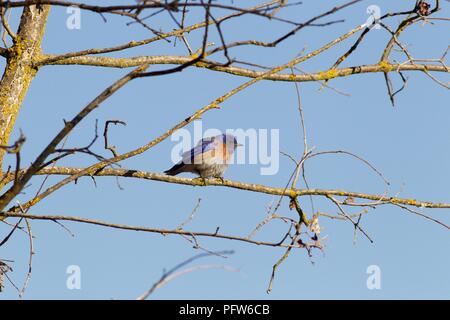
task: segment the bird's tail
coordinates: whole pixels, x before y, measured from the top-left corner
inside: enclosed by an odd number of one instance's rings
[[[183,163],[178,163],[168,170],[164,171],[165,174],[172,176],[174,176],[182,172],[184,172],[184,168],[185,164]]]

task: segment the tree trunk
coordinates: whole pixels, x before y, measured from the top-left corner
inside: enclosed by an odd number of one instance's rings
[[[8,145],[10,134],[14,126],[19,111],[29,86],[37,71],[33,64],[33,60],[41,54],[41,44],[50,7],[50,6],[41,5],[35,6],[24,7],[20,22],[19,28],[12,47],[7,50],[7,64],[4,73],[0,82],[0,145]],[[0,148],[0,170],[2,170],[5,150]]]

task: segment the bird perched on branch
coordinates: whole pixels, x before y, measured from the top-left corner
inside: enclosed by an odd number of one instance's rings
[[[203,179],[212,177],[221,179],[229,164],[235,149],[239,146],[241,146],[233,135],[227,134],[222,134],[220,135],[201,139],[195,147],[189,151],[183,153],[182,160],[164,173],[173,176],[183,172],[189,172],[197,174]]]

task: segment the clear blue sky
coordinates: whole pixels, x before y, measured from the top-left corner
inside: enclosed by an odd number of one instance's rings
[[[193,264],[224,264],[241,269],[239,273],[210,270],[185,275],[157,291],[153,299],[337,299],[450,298],[450,240],[447,229],[394,207],[383,206],[364,217],[363,226],[375,241],[372,245],[360,234],[353,245],[353,226],[346,222],[321,219],[322,236],[327,236],[324,254],[315,251],[312,265],[305,251],[297,250],[280,266],[271,296],[265,292],[273,265],[283,253],[283,249],[262,247],[214,239],[201,238],[201,245],[211,250],[236,250],[230,258],[209,257]],[[449,92],[423,74],[410,72],[407,88],[398,95],[395,109],[390,105],[382,74],[366,74],[330,81],[331,85],[352,95],[348,97],[326,89],[320,92],[318,83],[300,84],[310,144],[318,150],[347,150],[362,156],[382,171],[391,183],[389,194],[440,202],[450,202],[450,125]],[[55,223],[32,221],[35,243],[33,273],[25,299],[133,299],[149,288],[166,269],[200,252],[182,237],[113,230],[94,226],[66,223],[76,237],[71,236]],[[166,228],[175,228],[186,219],[199,198],[203,200],[195,218],[185,229],[212,232],[220,225],[222,233],[246,236],[266,214],[265,208],[278,197],[218,187],[202,188],[120,178],[121,191],[113,178],[97,178],[97,187],[86,177],[62,189],[31,210],[34,214],[60,214],[80,216],[127,224]],[[119,119],[127,122],[128,126],[112,128],[111,138],[119,152],[125,152],[149,141],[215,98],[248,80],[201,69],[190,69],[174,75],[133,81],[108,100],[71,134],[68,146],[86,145],[92,137],[95,120]],[[30,163],[62,125],[95,96],[127,71],[79,66],[49,66],[41,69],[33,82],[22,107],[12,139],[16,138],[20,127],[28,138],[23,150],[23,164]],[[298,156],[303,150],[294,83],[266,82],[257,84],[227,101],[221,110],[209,112],[203,118],[203,128],[280,129],[280,150]],[[52,8],[44,41],[45,53],[61,53],[93,47],[105,47],[150,37],[149,33],[138,25],[125,26],[125,20],[110,16],[105,24],[98,15],[83,12],[81,30],[67,30],[65,9]],[[377,4],[383,12],[410,9],[415,1],[378,1],[363,2],[322,21],[343,19],[347,21],[325,28],[305,29],[276,48],[231,50],[231,56],[267,65],[276,65],[288,61],[304,49],[311,51],[367,20],[366,7]],[[357,160],[343,156],[329,156],[309,161],[307,171],[311,187],[347,190],[381,194],[386,190],[382,181]],[[449,23],[436,21],[434,25],[416,24],[400,37],[416,58],[439,58],[448,46]],[[247,39],[271,40],[287,31],[290,26],[250,16],[238,24],[223,24],[226,40]],[[225,178],[280,187],[284,186],[293,169],[291,161],[281,156],[278,175],[261,176],[258,165],[234,165],[226,173]],[[168,140],[138,157],[121,164],[126,168],[162,172],[171,166],[170,153],[174,143]],[[27,270],[28,240],[23,233],[17,232],[0,251],[1,258],[14,260],[12,279],[21,286]],[[389,37],[384,30],[373,30],[359,49],[343,66],[376,63]],[[300,21],[326,10],[341,1],[304,1],[304,5],[290,8],[282,16]],[[320,57],[300,66],[305,71],[323,71],[354,42],[353,38]],[[156,43],[131,51],[132,55],[186,54],[182,45]],[[70,265],[81,266],[82,290],[68,290],[66,268]],[[366,269],[370,264],[381,267],[381,290],[368,290]],[[286,228],[281,222],[274,222],[258,235],[258,239],[278,241]],[[59,165],[84,166],[94,160],[80,155]],[[166,31],[174,28],[168,15],[154,18],[154,26],[162,25]],[[337,210],[323,200],[315,199],[316,210],[335,214]],[[449,222],[449,210],[427,210],[427,214]],[[18,294],[8,284],[0,299],[16,299]],[[23,200],[31,196],[42,178],[34,179]],[[279,213],[294,217],[285,199]],[[449,17],[449,4],[444,2],[439,17]],[[192,45],[198,49],[200,38],[193,35]],[[254,1],[233,1],[245,7]],[[309,199],[301,201],[309,214]],[[394,27],[400,19],[392,18],[388,23]],[[446,83],[449,79],[447,74],[437,74]],[[10,229],[0,224],[0,235]],[[392,75],[396,85],[400,85],[397,75]],[[103,147],[99,140],[97,150]]]

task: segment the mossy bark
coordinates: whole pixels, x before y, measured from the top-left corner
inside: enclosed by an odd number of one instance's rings
[[[0,84],[0,145],[7,145],[9,142],[9,138],[24,98],[32,80],[38,70],[33,66],[33,62],[41,53],[41,44],[50,7],[50,6],[41,5],[35,6],[24,7],[16,37],[15,37],[13,46],[8,49],[7,58],[7,63]],[[3,161],[6,151],[0,148],[0,169],[3,169]]]

